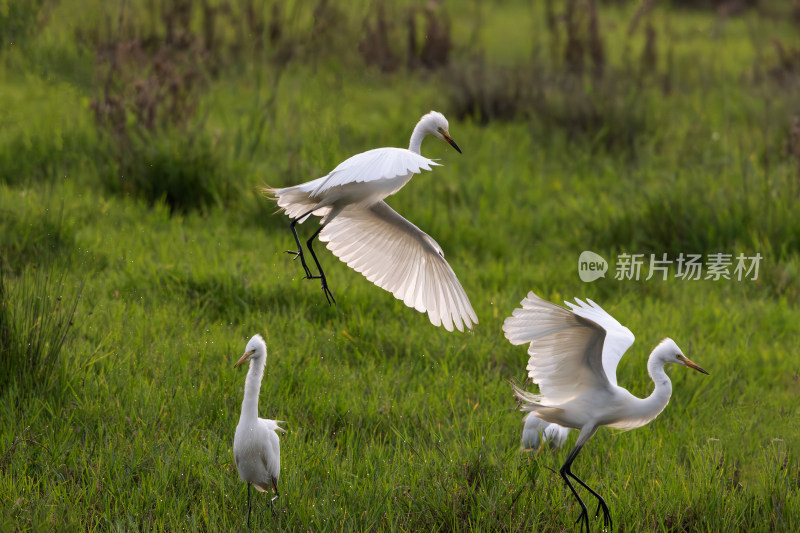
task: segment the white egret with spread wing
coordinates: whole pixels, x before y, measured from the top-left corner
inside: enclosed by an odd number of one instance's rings
[[[277,431],[286,432],[279,425],[282,421],[258,418],[258,404],[260,388],[266,362],[267,354],[266,344],[261,336],[256,334],[248,342],[245,352],[237,362],[235,368],[249,359],[250,363],[246,379],[240,419],[235,432],[233,447],[234,460],[241,480],[248,483],[248,527],[250,518],[251,500],[250,493],[252,484],[260,492],[274,491],[275,495],[270,501],[270,506],[279,496],[278,483],[280,471],[280,445]]]
[[[686,357],[672,339],[666,338],[652,351],[647,364],[648,372],[655,385],[653,393],[646,398],[639,398],[617,385],[616,368],[623,354],[634,342],[634,335],[592,300],[566,303],[569,309],[547,302],[530,291],[503,326],[506,338],[513,344],[529,344],[528,376],[539,386],[540,394],[531,394],[514,385],[514,391],[524,410],[534,413],[541,419],[580,431],[575,445],[560,470],[560,474],[581,506],[582,512],[578,519],[588,533],[588,510],[570,480],[575,480],[599,500],[596,517],[602,507],[606,527],[612,528],[611,514],[605,500],[571,471],[571,465],[582,448],[602,425],[625,430],[643,426],[656,418],[669,402],[672,390],[671,382],[664,369],[666,363],[681,364],[703,373],[708,373]]]
[[[265,188],[264,192],[275,197],[278,205],[291,219],[290,226],[298,251],[286,251],[300,260],[307,279],[320,279],[327,302],[335,301],[312,245],[317,235],[333,254],[378,286],[390,292],[408,306],[427,313],[431,322],[448,330],[470,328],[478,320],[464,290],[435,240],[396,212],[383,201],[386,197],[399,191],[413,176],[438,164],[420,154],[422,139],[429,134],[444,140],[460,152],[459,148],[450,136],[448,122],[442,113],[432,111],[422,117],[412,132],[409,148],[378,148],[355,155],[341,163],[327,175],[309,182],[287,188]],[[312,275],[304,256],[295,225],[306,220],[311,216],[319,216],[321,227],[305,242],[320,274]]]

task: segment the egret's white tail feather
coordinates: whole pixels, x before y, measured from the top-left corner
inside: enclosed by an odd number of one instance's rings
[[[287,214],[290,218],[295,219],[307,213],[313,209],[318,205],[318,201],[310,197],[309,193],[303,185],[307,184],[278,189],[272,188],[265,188],[261,191],[276,201],[279,208]],[[330,211],[330,207],[321,207],[313,213],[317,216],[325,216]]]
[[[278,424],[286,423],[285,421],[277,420],[263,419],[266,424],[268,429],[275,431],[280,431],[286,433],[287,430]]]
[[[524,390],[514,383],[511,383],[511,385],[514,395],[521,404],[519,408],[523,411],[534,411],[539,407],[545,408],[546,406],[539,404],[542,400],[542,395],[538,394],[534,394]]]

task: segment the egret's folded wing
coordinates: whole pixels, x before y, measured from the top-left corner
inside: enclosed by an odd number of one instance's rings
[[[445,260],[441,248],[431,237],[394,211],[384,202],[380,202],[367,209],[349,207],[345,209],[323,228],[318,239],[327,243],[328,249],[353,269],[361,273],[370,281],[393,294],[407,305],[427,314],[435,326],[443,325],[450,332],[454,326],[461,332],[464,327],[471,328],[478,320],[466,294],[453,271]]]
[[[395,177],[418,173],[424,170],[432,170],[432,166],[439,165],[434,161],[407,149],[387,147],[370,150],[353,156],[341,163],[325,177],[314,181],[317,185],[311,192],[311,196],[317,196],[322,192],[331,188],[354,182],[365,182],[383,179],[390,179]]]
[[[597,324],[566,309],[538,297],[530,291],[526,298],[521,301],[522,307],[517,309],[504,322],[503,328],[506,338],[513,344],[531,343],[528,350],[529,358],[527,368],[529,376],[541,389],[540,402],[547,405],[557,405],[570,400],[582,391],[589,389],[609,389],[611,384],[603,365],[603,347],[606,331]]]
[[[613,385],[617,385],[616,372],[619,361],[627,350],[633,344],[635,337],[627,327],[622,326],[619,322],[589,298],[587,304],[576,297],[575,303],[565,302],[574,313],[602,327],[606,332],[602,355],[603,367],[609,380]]]
[[[267,433],[262,433],[266,440],[260,448],[259,453],[260,458],[263,467],[273,481],[278,481],[280,473],[280,442],[276,430],[285,431],[277,425],[275,421],[262,419],[261,420],[266,423]],[[266,491],[270,488],[270,484],[265,483],[262,490]]]
[[[279,478],[280,472],[280,458],[279,445],[276,440],[274,444],[273,442],[268,443],[270,450],[271,456],[268,456],[266,449],[262,449],[260,453],[260,459],[264,470],[268,475],[270,479],[265,479],[259,483],[254,483],[254,486],[261,492],[268,492]]]

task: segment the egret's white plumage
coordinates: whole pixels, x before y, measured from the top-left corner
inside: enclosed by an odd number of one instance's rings
[[[394,148],[377,148],[354,156],[341,163],[327,175],[312,181],[291,187],[264,190],[276,198],[278,206],[292,219],[291,227],[299,251],[291,253],[300,258],[307,278],[320,278],[327,298],[330,294],[324,274],[311,246],[316,234],[331,252],[369,280],[420,312],[427,312],[432,323],[437,326],[442,325],[448,330],[470,328],[478,320],[464,290],[435,240],[396,212],[383,201],[387,196],[398,192],[414,175],[439,164],[419,154],[422,140],[429,133],[448,142],[460,152],[450,135],[448,122],[441,113],[433,111],[423,116],[413,131],[408,149]],[[307,266],[295,228],[295,223],[301,223],[311,215],[321,217],[321,227],[306,243],[321,274],[313,276]]]
[[[552,449],[561,448],[566,441],[569,434],[569,429],[560,425],[547,422],[535,416],[535,413],[529,412],[524,418],[524,423],[521,441],[521,448],[523,451],[532,450],[539,450],[546,442]]]
[[[240,479],[248,483],[248,525],[250,513],[250,485],[255,486],[258,491],[266,492],[272,489],[276,495],[273,500],[279,496],[278,485],[280,470],[280,445],[277,431],[286,432],[279,425],[282,421],[258,418],[258,407],[259,393],[267,356],[266,344],[261,336],[256,334],[249,340],[244,353],[235,365],[237,367],[245,361],[250,360],[249,370],[246,377],[244,394],[240,419],[235,432],[233,447],[234,460],[238,470]]]
[[[605,501],[571,472],[570,467],[581,448],[602,425],[623,429],[631,429],[645,425],[652,420],[666,407],[672,392],[671,383],[663,368],[666,363],[682,364],[706,374],[705,370],[686,358],[672,339],[665,339],[650,353],[647,368],[656,388],[648,398],[638,398],[617,384],[616,369],[621,357],[634,341],[634,335],[593,301],[568,303],[569,309],[547,302],[530,291],[521,304],[504,323],[503,329],[508,340],[513,344],[529,344],[528,375],[539,386],[540,394],[532,394],[514,386],[515,393],[522,402],[522,409],[533,413],[545,421],[580,430],[580,434],[560,473],[581,505],[582,511],[580,519],[588,532],[588,511],[570,482],[568,476],[577,481],[595,496],[603,510],[606,526],[611,527],[611,516]]]

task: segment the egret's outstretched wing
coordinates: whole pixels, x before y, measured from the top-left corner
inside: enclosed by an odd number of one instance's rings
[[[616,380],[616,364],[634,340],[632,333],[617,322],[598,306],[588,306],[578,300],[575,312],[553,304],[530,292],[522,302],[522,307],[514,310],[512,316],[506,319],[503,326],[506,338],[513,344],[530,343],[527,370],[534,383],[538,384],[541,393],[536,400],[545,405],[556,405],[564,403],[588,390],[608,390]],[[613,340],[608,346],[608,356],[604,355],[607,332],[606,327],[612,328],[611,336]],[[598,324],[594,319],[600,319],[604,324]]]
[[[308,191],[312,197],[316,197],[321,193],[331,188],[349,183],[374,181],[382,179],[387,179],[419,173],[423,170],[432,170],[432,166],[439,165],[435,161],[406,149],[389,147],[370,150],[353,156],[341,163],[326,176],[313,181],[305,185],[315,184],[314,188]]]
[[[461,332],[465,326],[470,329],[478,320],[466,294],[453,271],[444,258],[441,248],[431,237],[391,209],[386,203],[382,201],[368,208],[348,207],[324,227],[318,239],[327,243],[328,249],[353,269],[361,273],[370,281],[393,294],[407,305],[421,312],[427,312],[432,323],[437,326],[442,325],[450,332],[454,326]]]
[[[622,326],[619,322],[590,299],[587,299],[588,304],[575,297],[576,304],[564,301],[574,313],[602,327],[607,333],[603,344],[602,359],[604,370],[611,384],[617,385],[616,370],[619,362],[623,355],[633,343],[635,338],[631,331],[626,327]]]

